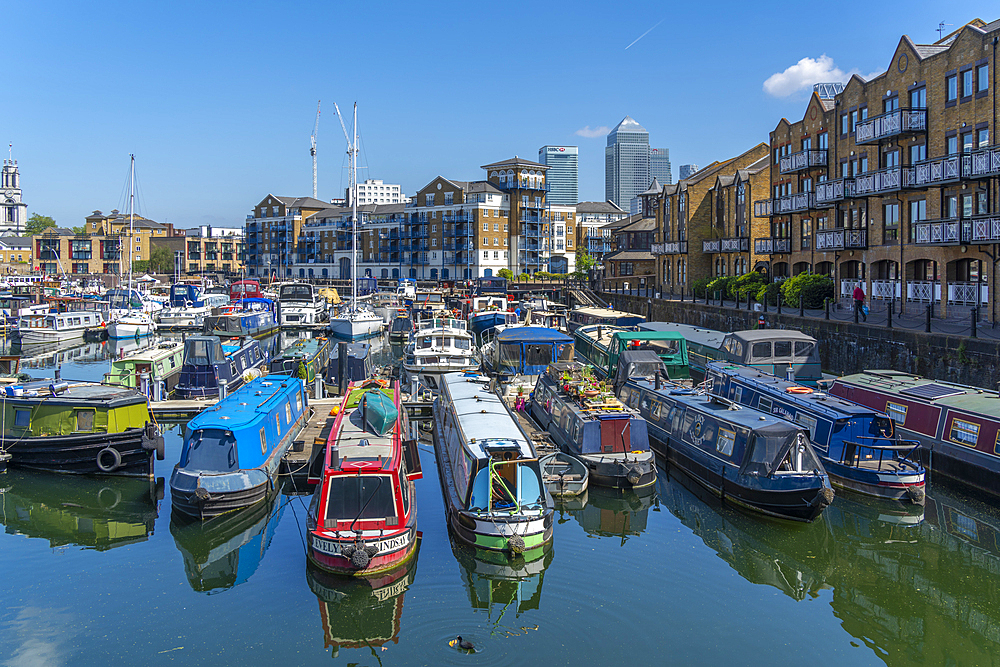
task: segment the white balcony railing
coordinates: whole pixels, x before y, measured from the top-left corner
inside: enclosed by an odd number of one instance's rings
[[[936,281],[907,281],[907,300],[918,302],[940,302],[941,298],[941,284]]]
[[[901,286],[899,280],[873,280],[871,286],[871,298],[885,300],[899,300],[901,296]]]
[[[975,306],[978,294],[980,304],[988,304],[988,284],[984,282],[954,282],[948,284],[948,303],[953,304]]]

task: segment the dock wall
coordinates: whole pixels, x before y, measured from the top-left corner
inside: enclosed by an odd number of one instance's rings
[[[875,369],[893,369],[939,380],[995,389],[1000,381],[1000,343],[994,340],[939,334],[810,318],[801,318],[794,314],[779,314],[773,311],[763,314],[769,328],[797,329],[818,339],[824,371],[840,375]],[[671,301],[628,295],[602,293],[614,308],[646,316],[648,321],[670,321],[728,332],[754,328],[762,313],[688,302]]]

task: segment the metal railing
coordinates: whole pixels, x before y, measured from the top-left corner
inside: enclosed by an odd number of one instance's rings
[[[914,132],[925,132],[927,128],[927,110],[914,108],[899,108],[857,123],[855,130],[855,143],[859,145],[867,143],[872,143],[902,134]]]
[[[972,220],[947,219],[945,220],[914,222],[916,242],[917,245],[949,245],[972,242]]]
[[[821,251],[826,250],[857,249],[862,249],[867,248],[867,230],[863,229],[853,229],[840,228],[839,229],[816,231],[816,249]]]
[[[775,215],[804,211],[814,207],[815,192],[801,192],[774,199],[773,201],[772,208]]]
[[[958,181],[960,177],[959,155],[945,157],[922,161],[913,164],[913,185],[922,186],[934,185]]]
[[[845,199],[854,197],[855,193],[854,179],[839,179],[832,181],[825,181],[817,183],[815,187],[815,205],[820,206],[830,205]]]
[[[770,217],[772,214],[772,199],[767,199],[765,200],[759,200],[754,202],[753,207],[755,217]]]
[[[686,254],[688,251],[688,241],[672,241],[674,242],[652,243],[650,253],[656,255],[663,255]]]
[[[791,238],[787,237],[772,237],[770,238],[759,238],[754,240],[754,252],[757,254],[784,254],[791,253]]]
[[[983,217],[975,217],[971,220],[972,224],[971,237],[972,242],[976,243],[993,242],[1000,242],[1000,217],[994,216],[985,216]]]
[[[827,150],[814,150],[804,150],[779,158],[779,170],[782,174],[794,172],[815,167],[827,166],[828,154]]]
[[[966,178],[975,178],[1000,175],[1000,146],[991,146],[993,147],[984,148],[962,156],[962,176]]]
[[[721,239],[716,239],[712,240],[703,240],[703,253],[717,253],[721,252]]]
[[[886,192],[897,191],[904,188],[912,187],[914,183],[914,167],[908,167],[894,166],[875,171],[857,175],[854,179],[855,185],[855,195],[864,196]]]

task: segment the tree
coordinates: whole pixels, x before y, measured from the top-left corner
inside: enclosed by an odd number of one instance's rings
[[[505,279],[509,281],[513,279],[513,274],[511,270],[506,268],[503,268],[497,271],[497,276]]]
[[[42,233],[46,228],[54,228],[56,225],[56,221],[52,218],[48,216],[44,216],[34,212],[29,218],[25,226],[25,233],[28,235],[34,235]]]
[[[573,274],[574,278],[585,279],[589,277],[589,271],[597,265],[597,260],[584,249],[579,249],[576,254],[576,269]]]
[[[146,270],[153,273],[170,274],[174,272],[174,256],[170,249],[158,246],[154,246],[151,251]]]
[[[85,226],[73,226],[71,228],[74,233],[78,235],[83,235],[85,232]]]

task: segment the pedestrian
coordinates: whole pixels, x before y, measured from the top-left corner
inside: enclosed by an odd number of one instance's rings
[[[855,316],[860,315],[864,321],[867,321],[867,314],[864,305],[866,295],[862,287],[862,283],[858,282],[853,292]]]

